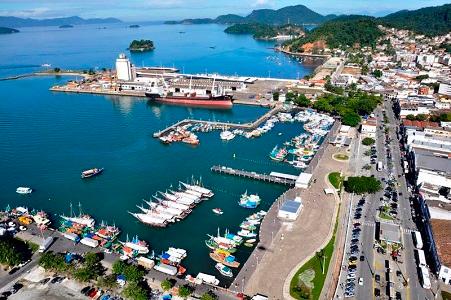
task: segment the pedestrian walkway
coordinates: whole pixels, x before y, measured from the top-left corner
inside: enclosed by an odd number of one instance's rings
[[[320,161],[321,166],[315,169],[313,173],[312,186],[305,190],[295,189],[291,190],[293,194],[298,194],[302,199],[304,205],[301,214],[295,222],[283,223],[276,219],[271,222],[274,226],[279,223],[282,228],[278,231],[268,231],[273,233],[273,241],[258,246],[261,250],[258,255],[262,255],[257,259],[249,258],[253,265],[244,266],[245,270],[239,273],[239,277],[229,289],[234,289],[238,292],[244,291],[247,295],[253,295],[257,293],[264,294],[273,299],[287,298],[284,289],[285,280],[291,280],[290,275],[302,262],[310,257],[329,240],[328,238],[335,221],[333,217],[337,204],[333,196],[324,194],[325,181],[328,173],[339,170],[343,167],[343,163],[332,160],[332,155],[341,150],[328,144]]]

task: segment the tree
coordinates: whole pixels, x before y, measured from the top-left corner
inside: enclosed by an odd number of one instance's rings
[[[115,274],[111,274],[109,275],[103,276],[99,276],[97,279],[97,285],[102,288],[108,290],[109,290],[117,288],[118,284],[116,279],[116,275]]]
[[[138,267],[133,265],[127,265],[124,270],[123,273],[125,276],[127,281],[138,282],[142,280],[145,274],[145,271]]]
[[[414,121],[416,119],[414,115],[412,114],[408,114],[407,116],[406,114],[406,119],[412,121]]]
[[[21,241],[11,238],[7,238],[0,241],[0,264],[11,266],[14,266],[19,264],[24,260],[25,256],[25,252],[27,248],[25,244]],[[29,252],[27,256],[32,256]]]
[[[218,298],[218,296],[211,291],[209,291],[205,293],[201,296],[201,300],[217,300]]]
[[[59,254],[55,254],[51,252],[46,252],[41,255],[41,256],[39,260],[39,265],[45,269],[48,270],[58,272],[63,272],[68,270],[68,266],[69,266],[65,261],[63,255]]]
[[[287,102],[294,102],[297,96],[295,93],[291,92],[287,92],[285,96]]]
[[[419,114],[416,116],[416,120],[420,121],[424,121],[427,120],[427,116],[424,114]]]
[[[344,183],[344,185],[346,192],[351,193],[360,194],[371,193],[375,193],[381,189],[381,182],[377,179],[374,177],[359,176],[361,177],[348,177],[348,178]]]
[[[180,287],[179,286],[178,295],[181,296],[179,297],[186,298],[192,294],[193,290],[194,289],[190,286],[188,285],[184,285]]]
[[[147,300],[148,298],[148,291],[141,285],[135,282],[129,282],[123,291],[123,295],[128,299],[135,300]]]
[[[164,291],[168,291],[169,290],[174,286],[173,282],[172,282],[168,279],[166,279],[161,282],[161,286]]]
[[[113,264],[112,268],[112,272],[117,275],[123,274],[124,270],[127,265],[124,261],[118,260],[116,260]]]
[[[373,145],[375,142],[375,140],[371,138],[367,137],[363,139],[362,142],[363,145],[368,146]]]
[[[279,99],[280,93],[278,92],[274,92],[273,95],[273,100],[275,101],[279,101]]]
[[[350,112],[346,112],[342,117],[342,124],[350,126],[355,127],[360,123],[361,119],[361,117],[356,113],[352,111],[348,111]]]
[[[373,71],[372,74],[374,77],[378,78],[382,77],[383,73],[381,70],[377,69]]]
[[[56,73],[58,73],[62,70],[60,68],[56,67],[55,66],[54,71]]]
[[[297,96],[294,101],[295,104],[301,107],[309,107],[311,105],[311,101],[303,94],[301,94]]]

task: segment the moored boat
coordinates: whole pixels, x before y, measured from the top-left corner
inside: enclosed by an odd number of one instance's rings
[[[233,268],[238,268],[240,265],[240,263],[236,261],[234,256],[232,255],[224,256],[226,255],[220,254],[215,251],[210,253],[210,258],[219,263],[221,263],[225,265],[226,266]]]
[[[102,168],[93,168],[88,170],[82,171],[81,176],[82,179],[93,177],[98,175],[102,173],[104,169]]]
[[[217,263],[215,266],[215,268],[219,271],[221,275],[228,277],[233,277],[233,274],[231,269],[227,266],[221,263]]]
[[[215,208],[211,210],[213,211],[213,212],[218,215],[222,215],[223,213],[222,209],[218,208]]]

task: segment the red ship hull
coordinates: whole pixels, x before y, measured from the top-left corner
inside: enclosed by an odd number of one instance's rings
[[[231,108],[233,105],[232,96],[223,96],[216,98],[209,98],[207,97],[203,98],[197,97],[199,98],[191,97],[176,97],[178,96],[173,97],[169,96],[163,97],[155,97],[154,95],[150,95],[146,94],[146,96],[150,98],[150,100],[163,103],[167,103],[180,105],[195,106],[219,107],[222,108]]]

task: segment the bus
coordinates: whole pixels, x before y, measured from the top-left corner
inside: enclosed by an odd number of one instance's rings
[[[430,289],[431,287],[431,283],[430,281],[428,269],[425,267],[419,267],[419,273],[420,281],[422,285],[422,287],[426,289]]]
[[[414,244],[417,249],[421,249],[423,248],[423,244],[421,235],[419,231],[412,231],[412,236],[414,243]]]
[[[382,167],[382,163],[383,162],[379,161],[377,163],[377,171],[382,171],[383,165]]]
[[[417,255],[418,265],[420,267],[426,267],[426,262],[425,255],[423,250],[417,249],[419,250],[415,250]]]

